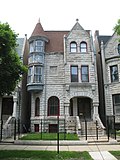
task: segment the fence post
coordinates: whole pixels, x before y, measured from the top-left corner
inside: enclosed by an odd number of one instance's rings
[[[59,155],[59,114],[57,117],[57,122],[58,126],[57,131],[57,152]]]
[[[115,120],[115,115],[114,118],[114,137],[116,141],[116,133]]]
[[[98,123],[96,119],[96,137],[98,141]]]
[[[0,141],[2,141],[2,132],[3,124],[3,120],[1,120],[1,122],[0,126],[1,124],[0,129]]]
[[[16,118],[14,118],[14,140],[16,140]]]
[[[109,132],[109,118],[108,120],[109,117],[107,115],[107,128],[108,140],[109,142],[109,135],[110,137]]]
[[[85,131],[86,141],[87,139],[87,122],[84,116],[85,124]]]
[[[18,117],[18,140],[20,137],[20,119]]]
[[[64,121],[64,140],[66,140],[66,129],[65,118]]]
[[[41,120],[41,141],[42,139],[42,118]]]

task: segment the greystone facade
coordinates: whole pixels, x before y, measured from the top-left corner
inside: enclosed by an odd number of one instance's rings
[[[105,110],[104,117],[109,116],[115,116],[115,121],[117,128],[120,121],[120,73],[120,48],[119,50],[120,44],[118,40],[120,37],[115,33],[111,36],[101,36],[98,34],[96,34],[96,41],[95,41],[97,45],[97,51],[100,56],[98,60],[102,59],[101,60],[102,71],[100,74],[100,67],[99,69],[100,62],[98,65],[99,70],[98,74],[102,76],[99,76],[99,85],[102,81],[101,77],[103,77],[103,81],[102,85],[99,86],[99,93],[101,93],[101,86],[103,90],[104,88],[104,93],[105,107],[104,105]],[[97,61],[97,63],[99,62],[101,61]]]
[[[38,61],[34,63],[33,61],[28,64],[33,70],[30,74],[30,80],[27,85],[28,90],[31,94],[31,132],[41,132],[41,119],[43,123],[42,127],[46,132],[50,132],[50,124],[53,125],[57,123],[56,119],[59,115],[60,123],[60,130],[63,131],[62,128],[64,121],[65,120],[70,117],[78,117],[83,116],[90,120],[95,120],[99,117],[98,108],[99,103],[98,96],[97,71],[96,73],[96,59],[94,51],[92,37],[90,31],[85,31],[77,21],[70,32],[62,37],[63,39],[63,46],[64,46],[62,51],[47,51],[45,50],[40,53],[30,52],[29,57],[30,60],[31,55],[39,54],[43,54],[43,61],[42,63]],[[58,115],[49,115],[49,101],[51,97],[56,97],[59,101],[59,111]],[[36,39],[44,42],[44,48],[47,43],[51,43],[44,34],[43,29],[39,28],[43,31],[36,36],[34,35],[30,37],[29,43],[33,43]],[[38,83],[34,83],[34,81],[31,81],[35,74],[35,69],[36,65],[42,68],[42,82]],[[81,75],[82,66],[87,66],[88,70],[88,76],[89,81],[85,82],[82,81],[82,73]],[[77,72],[76,72],[78,80],[75,82],[71,82],[71,69],[73,65],[77,68]],[[80,46],[81,42],[85,42],[87,45],[87,49],[85,53],[80,51]],[[38,110],[39,115],[36,115],[35,111],[36,101],[37,97],[39,100],[39,112]],[[70,46],[71,42],[76,42],[76,52],[70,50]],[[39,24],[36,24],[41,26],[40,21]],[[28,78],[29,80],[29,73]],[[57,41],[57,36],[56,39]]]

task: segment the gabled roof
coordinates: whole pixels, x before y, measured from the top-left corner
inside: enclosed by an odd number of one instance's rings
[[[99,47],[101,45],[101,41],[103,41],[104,45],[106,44],[111,37],[112,36],[100,35],[102,36],[98,36]]]
[[[38,36],[46,38],[48,43],[46,43],[46,52],[63,52],[64,50],[64,35],[68,36],[71,31],[44,31],[44,30],[40,22],[40,20],[39,20],[34,29],[30,38],[30,39],[36,37],[40,37]],[[76,29],[78,29],[83,30],[88,34],[90,34],[90,30],[86,30],[85,31],[82,27],[77,21],[73,28]]]

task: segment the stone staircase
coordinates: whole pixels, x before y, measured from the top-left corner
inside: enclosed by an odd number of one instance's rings
[[[66,129],[67,133],[76,133],[76,117],[74,116],[70,116],[66,118]]]
[[[88,121],[86,122],[87,124],[87,135],[90,136],[96,136],[96,122],[92,121]],[[86,134],[85,127],[85,122],[83,121],[81,121],[81,135],[85,136],[84,135]],[[105,130],[99,127],[99,125],[97,125],[98,131],[98,135],[101,136],[105,135]]]
[[[2,133],[2,139],[7,139],[5,138],[12,137],[14,134],[14,121],[12,117],[13,116],[3,115],[2,120],[3,118],[3,122]],[[1,132],[0,131],[0,133],[1,133]]]

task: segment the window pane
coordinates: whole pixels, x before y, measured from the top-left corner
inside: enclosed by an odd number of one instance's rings
[[[33,68],[31,67],[29,67],[28,72],[28,83],[32,83],[32,74]]]
[[[34,52],[34,43],[32,41],[30,44],[30,52]]]
[[[43,41],[39,40],[38,40],[36,41],[35,42],[35,51],[38,52],[43,52]]]
[[[81,42],[80,47],[80,52],[87,52],[87,46],[86,42]]]
[[[51,97],[50,99],[49,97],[48,104],[48,115],[52,115],[50,116],[55,115],[59,115],[59,99],[56,97]]]
[[[82,82],[88,82],[89,80],[88,74],[89,76],[88,70],[88,66],[81,66],[81,78]]]
[[[75,42],[71,42],[70,47],[70,52],[76,52],[77,50],[77,44]]]
[[[28,59],[28,63],[31,64],[29,63],[33,63],[33,53]]]
[[[113,103],[114,111],[115,115],[120,115],[120,94],[116,95],[113,95]]]
[[[42,67],[36,66],[35,69],[34,78],[34,82],[37,83],[42,83]]]
[[[71,66],[71,82],[78,82],[78,66]]]
[[[43,56],[38,54],[34,55],[35,57],[34,58],[34,62],[43,63]]]
[[[111,66],[110,69],[111,78],[111,82],[119,81],[118,80],[118,68],[116,64],[115,66]]]

